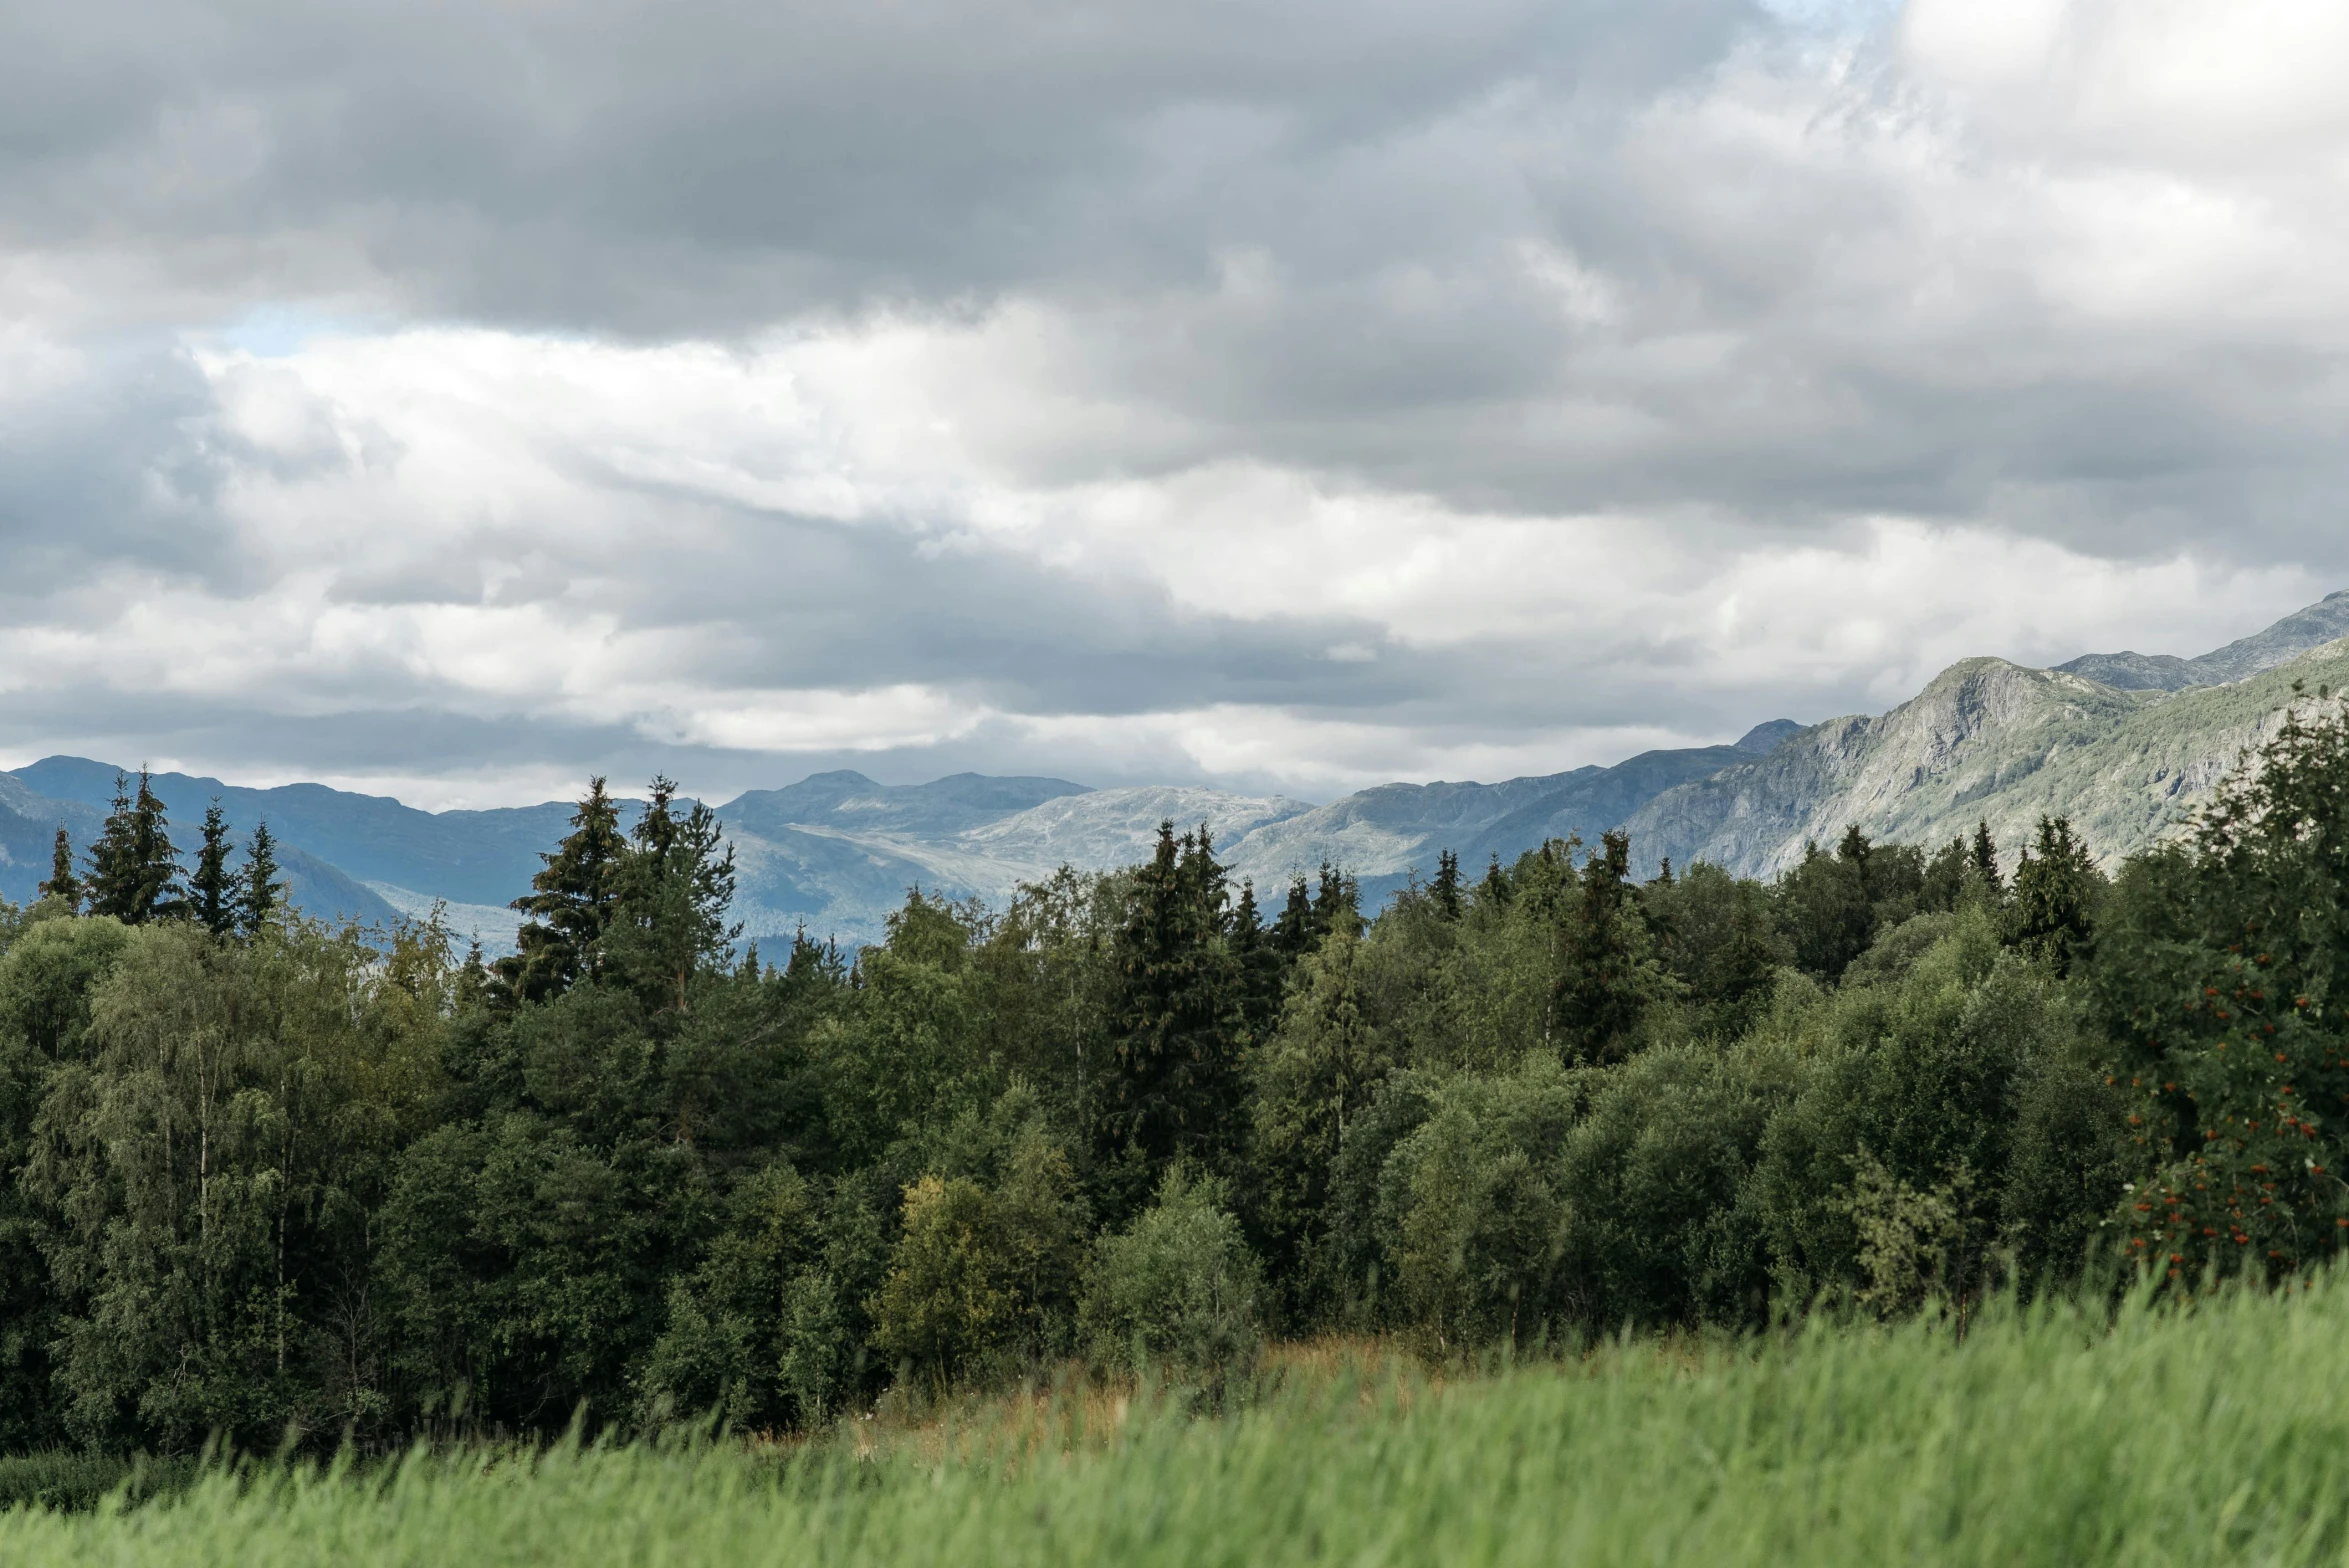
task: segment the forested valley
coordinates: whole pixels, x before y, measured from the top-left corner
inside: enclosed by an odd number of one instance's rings
[[[2331,1256],[2348,1226],[2348,1033],[2330,994],[2349,942],[2349,718],[2308,705],[2183,838],[2102,874],[2061,819],[2006,855],[1986,831],[1935,847],[1870,842],[1855,830],[1767,886],[1696,863],[1640,883],[1619,835],[1463,870],[1452,858],[1372,913],[1340,867],[1276,890],[1229,883],[1207,825],[1165,827],[1152,860],[1105,876],[1065,872],[992,910],[910,892],[882,944],[851,954],[804,935],[783,954],[742,947],[728,916],[733,864],[711,815],[661,779],[630,829],[599,780],[539,875],[516,953],[458,952],[438,924],[328,930],[281,907],[265,831],[239,855],[214,822],[184,871],[151,789],[128,786],[85,866],[62,846],[44,897],[0,926],[0,1448],[186,1451],[205,1444],[391,1447],[426,1432],[636,1431],[713,1415],[740,1431],[802,1429],[897,1398],[1008,1384],[1078,1363],[1113,1378],[1146,1364],[1214,1396],[1275,1339],[1379,1333],[1433,1359],[1564,1354],[1628,1328],[1762,1330],[1805,1313],[1962,1313],[1986,1293],[2105,1289],[2133,1275],[2183,1293],[2214,1275],[2288,1282]]]

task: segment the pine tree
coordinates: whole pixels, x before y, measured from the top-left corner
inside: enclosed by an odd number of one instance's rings
[[[165,805],[152,792],[150,774],[143,768],[134,795],[127,777],[119,773],[112,809],[91,852],[90,913],[112,916],[132,925],[186,914],[178,855],[168,836]]]
[[[497,960],[496,971],[512,994],[523,1000],[542,1000],[558,994],[580,980],[600,976],[604,960],[603,944],[618,898],[618,870],[629,846],[618,825],[618,810],[602,776],[595,776],[571,819],[572,830],[552,854],[543,855],[544,868],[533,877],[533,892],[509,906],[531,917],[516,932],[517,952]]]
[[[281,879],[274,838],[264,820],[257,824],[247,843],[245,867],[236,877],[236,911],[238,928],[248,937],[258,935],[283,906],[286,887]]]
[[[237,928],[241,902],[241,880],[230,864],[231,841],[222,807],[216,797],[206,810],[196,869],[188,884],[193,916],[215,936],[227,936]]]
[[[84,894],[84,881],[75,873],[68,829],[61,825],[57,830],[54,843],[52,872],[50,878],[37,886],[40,897],[61,901],[68,911],[78,913]]]
[[[1439,863],[1437,875],[1430,889],[1430,899],[1439,919],[1458,920],[1462,913],[1461,881],[1457,854],[1447,848],[1439,853]]]

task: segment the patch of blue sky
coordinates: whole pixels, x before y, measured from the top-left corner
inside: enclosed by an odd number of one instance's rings
[[[295,305],[273,303],[255,306],[237,320],[206,333],[205,338],[225,351],[246,353],[259,358],[285,358],[299,352],[307,343],[322,337],[343,335],[358,329],[358,323]]]
[[[1792,29],[1811,34],[1834,36],[1860,36],[1876,33],[1896,20],[1904,5],[1904,0],[1759,0],[1764,10]]]

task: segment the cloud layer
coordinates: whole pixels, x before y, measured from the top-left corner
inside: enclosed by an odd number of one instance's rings
[[[24,8],[0,23],[0,753],[73,749],[260,780],[323,776],[434,804],[540,798],[597,769],[674,772],[713,796],[839,762],[902,778],[968,767],[1113,781],[1210,779],[1318,796],[1388,777],[1500,777],[1895,702],[1946,661],[1978,651],[2049,662],[2098,647],[2198,653],[2344,582],[2349,240],[2349,18],[2314,0],[1912,0],[1903,8],[1655,4],[961,5]]]

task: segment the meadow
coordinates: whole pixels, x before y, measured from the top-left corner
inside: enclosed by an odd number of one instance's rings
[[[1896,1325],[1811,1323],[1776,1337],[1620,1340],[1585,1355],[1445,1378],[1343,1348],[1275,1355],[1254,1389],[1219,1412],[1187,1411],[1181,1398],[1083,1384],[902,1419],[860,1417],[790,1445],[722,1437],[624,1446],[560,1443],[536,1449],[412,1450],[398,1461],[228,1465],[150,1499],[67,1512],[22,1506],[0,1518],[0,1559],[27,1568],[66,1563],[215,1564],[833,1564],[1652,1563],[2317,1563],[2349,1557],[2349,1284],[2333,1273],[2291,1291],[2222,1290],[2193,1305],[1994,1305],[1965,1328],[1929,1315]]]

